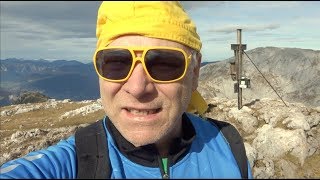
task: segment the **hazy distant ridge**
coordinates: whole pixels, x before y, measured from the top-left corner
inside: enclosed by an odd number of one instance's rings
[[[18,95],[20,91],[26,90],[31,91],[38,91],[50,97],[57,99],[64,99],[68,98],[73,100],[96,99],[99,97],[98,80],[93,67],[92,63],[85,64],[77,61],[55,60],[57,61],[37,60],[29,60],[8,59],[4,60],[1,60],[1,88],[0,95],[2,99],[0,99],[0,104],[4,105],[9,103],[8,94]]]
[[[52,98],[59,99],[86,100],[99,98],[98,78],[96,74],[92,63],[85,64],[78,61],[57,60],[53,61],[41,60],[24,60],[11,58],[11,59],[1,60],[1,72],[0,105],[8,105],[10,102],[8,96],[12,94],[18,94],[21,90],[38,91]],[[320,105],[320,81],[318,80],[320,76],[320,51],[316,50],[292,48],[262,47],[246,51],[249,56],[254,62],[269,81],[283,98],[288,101],[299,102],[314,106]],[[217,96],[232,99],[237,97],[233,88],[234,81],[231,80],[229,68],[230,68],[229,62],[234,58],[230,58],[222,61],[209,63],[205,58],[201,66],[199,91],[206,97],[213,97]],[[254,98],[259,99],[265,97],[278,98],[276,95],[244,54],[243,66],[244,74],[251,79],[252,88],[243,90],[243,98],[252,99]]]

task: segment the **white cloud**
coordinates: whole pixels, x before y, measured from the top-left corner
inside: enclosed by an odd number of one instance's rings
[[[180,1],[182,5],[186,11],[192,11],[192,10],[204,7],[206,7],[210,6],[210,7],[223,5],[226,2],[224,1]]]
[[[80,37],[90,37],[95,36],[96,17],[98,6],[100,2],[96,1],[89,2],[55,1],[45,1],[43,2],[39,1],[35,2],[29,1],[24,2],[1,2],[1,31],[20,32],[22,31],[36,34],[48,31],[48,35],[56,38],[68,36]],[[55,34],[49,34],[53,32]]]
[[[278,24],[256,24],[252,25],[227,25],[222,27],[209,29],[208,32],[212,32],[227,33],[232,33],[236,32],[237,29],[241,29],[248,32],[251,31],[261,31],[272,30],[280,28],[280,25]]]
[[[301,6],[302,3],[306,3],[305,2],[293,1],[258,1],[260,2],[254,1],[240,1],[238,2],[240,7],[247,7],[256,8],[267,9],[271,9],[271,10],[275,8],[292,8]],[[232,3],[231,1],[230,3]]]

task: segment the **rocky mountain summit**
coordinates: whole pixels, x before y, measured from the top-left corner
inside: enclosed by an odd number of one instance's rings
[[[253,63],[257,66],[260,71],[284,100],[290,102],[299,102],[309,106],[315,107],[320,106],[320,83],[319,79],[320,75],[320,50],[315,50],[292,48],[264,47],[259,47],[245,52],[250,57],[248,58],[244,53],[243,58],[243,75],[250,78],[251,87],[243,90],[243,98],[244,102],[250,102],[251,99],[258,99],[265,98],[280,99],[255,67]],[[233,84],[236,82],[232,80],[230,73],[230,62],[234,61],[234,57],[223,61],[206,65],[201,68],[200,73],[200,79],[199,90],[205,97],[207,99],[214,97],[221,97],[229,99],[236,99],[237,95],[234,91]]]
[[[320,178],[320,169],[320,106],[314,107],[310,107],[300,103],[285,102],[289,105],[286,107],[280,100],[267,98],[247,100],[242,109],[238,111],[237,104],[237,100],[224,98],[215,97],[207,100],[209,104],[209,109],[205,116],[220,120],[227,121],[233,124],[239,131],[242,136],[245,143],[246,152],[251,166],[254,178]],[[1,107],[0,112],[1,119],[0,140],[1,149],[0,164],[12,159],[26,155],[28,152],[45,148],[56,143],[61,139],[66,138],[74,133],[77,128],[85,126],[104,117],[104,113],[102,108],[100,99],[87,101],[72,101],[68,99],[60,100],[49,99],[47,102],[14,105]]]

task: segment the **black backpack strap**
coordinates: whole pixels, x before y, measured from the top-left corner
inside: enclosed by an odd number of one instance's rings
[[[108,150],[106,133],[104,131],[103,122],[104,121],[100,120],[86,127],[80,129],[76,131],[75,136],[76,150],[78,165],[78,169],[77,178],[81,179],[104,178],[111,178],[111,167]],[[222,121],[215,120],[210,118],[207,118],[209,121],[218,127],[228,141],[229,145],[239,167],[242,178],[248,179],[248,169],[246,153],[242,138],[241,136],[235,127],[229,123]]]
[[[75,134],[75,138],[77,161],[77,178],[82,179],[105,178],[111,178],[111,168],[108,150],[107,141],[107,137],[103,125],[103,120],[100,120],[92,124],[83,128],[78,129]]]
[[[220,130],[224,136],[227,140],[230,146],[232,152],[235,158],[241,173],[242,178],[247,179],[248,179],[248,169],[247,158],[245,149],[243,141],[241,136],[237,130],[232,124],[222,121],[214,120],[216,119],[207,118],[210,122],[216,125]]]

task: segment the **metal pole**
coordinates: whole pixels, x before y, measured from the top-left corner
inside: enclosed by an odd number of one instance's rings
[[[240,88],[240,83],[242,75],[242,55],[241,38],[241,29],[237,29],[237,43],[239,44],[238,51],[237,61],[238,61],[237,77],[238,83],[238,109],[240,110],[242,107],[242,88]]]

